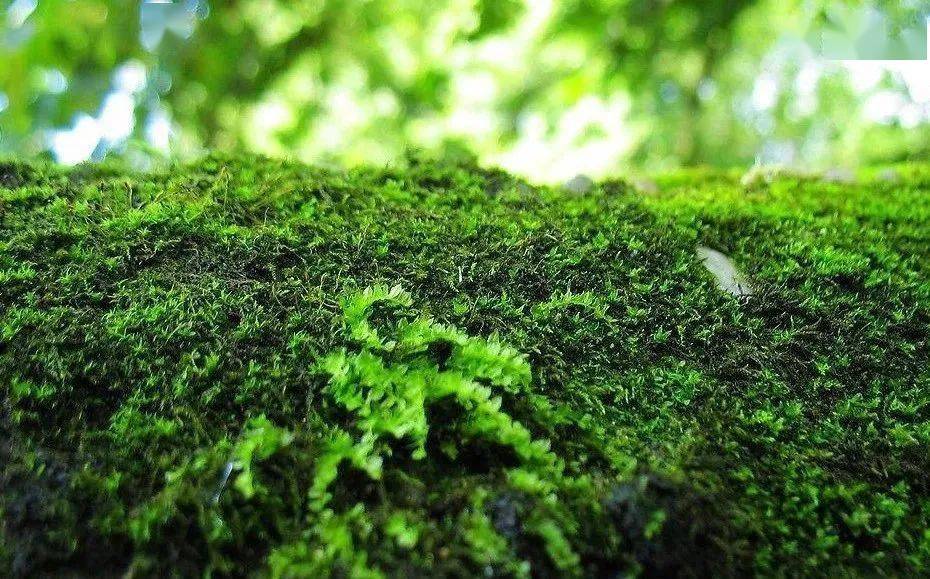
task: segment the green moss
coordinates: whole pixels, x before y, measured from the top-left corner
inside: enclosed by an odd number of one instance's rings
[[[658,179],[661,193],[641,194],[622,182],[605,183],[582,195],[529,186],[495,170],[414,161],[408,168],[336,173],[262,158],[213,157],[155,174],[133,174],[113,165],[61,169],[39,164],[0,163],[0,509],[0,571],[5,575],[163,575],[380,576],[440,575],[545,576],[809,574],[930,574],[930,177],[927,165],[898,165],[899,182],[881,181],[871,169],[851,186],[786,175],[746,188],[733,173],[684,172]],[[719,289],[694,252],[698,244],[722,251],[746,272],[755,293],[737,298]]]

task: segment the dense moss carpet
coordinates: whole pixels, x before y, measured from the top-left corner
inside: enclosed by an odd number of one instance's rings
[[[63,169],[19,163],[0,164],[0,574],[19,576],[541,576],[905,575],[930,574],[930,165],[901,165],[893,172],[863,171],[852,184],[785,175],[741,186],[738,174],[692,171],[658,180],[659,192],[643,193],[618,180],[582,193],[532,187],[495,170],[414,161],[409,168],[338,173],[257,158],[211,158],[154,174],[131,174],[111,165]],[[752,286],[752,296],[722,292],[695,253],[702,245],[730,256]]]

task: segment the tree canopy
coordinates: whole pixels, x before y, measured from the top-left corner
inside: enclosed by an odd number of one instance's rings
[[[314,161],[381,162],[395,160],[409,148],[475,153],[480,159],[535,178],[554,179],[578,172],[609,173],[626,161],[650,167],[686,164],[735,165],[762,160],[848,163],[913,156],[930,113],[928,102],[918,103],[900,78],[881,76],[864,88],[840,65],[820,59],[810,37],[837,2],[754,0],[583,0],[535,2],[516,0],[339,0],[245,0],[124,3],[111,0],[44,2],[8,0],[0,40],[0,150],[22,154],[56,149],[55,139],[98,158],[112,151],[150,156],[153,148],[182,154],[204,148],[241,149]],[[891,22],[912,23],[926,2],[886,2],[873,7]],[[877,123],[864,112],[867,91],[882,93],[894,110]],[[851,11],[863,3],[850,1]]]

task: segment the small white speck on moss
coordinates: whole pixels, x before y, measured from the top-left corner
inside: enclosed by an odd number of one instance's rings
[[[589,192],[594,187],[594,183],[592,179],[586,175],[579,174],[563,184],[563,188],[570,193],[579,194],[584,194]]]
[[[649,178],[640,178],[633,180],[632,184],[639,192],[651,195],[658,194],[660,190],[657,184]]]
[[[721,252],[705,246],[697,246],[696,255],[702,262],[705,268],[715,277],[719,289],[738,297],[749,296],[755,292],[746,278],[736,267],[732,260]]]
[[[809,177],[807,173],[799,169],[780,165],[753,165],[741,178],[741,185],[746,188],[755,188],[770,184],[779,179],[801,179]]]

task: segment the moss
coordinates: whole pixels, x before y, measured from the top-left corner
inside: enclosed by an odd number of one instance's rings
[[[510,576],[930,574],[930,219],[930,166],[899,165],[893,183],[868,170],[852,185],[781,175],[746,188],[731,172],[683,172],[657,179],[660,191],[642,194],[618,180],[579,194],[529,186],[500,172],[414,160],[408,168],[337,173],[261,158],[216,156],[154,174],[135,174],[114,165],[65,169],[17,162],[0,163],[0,514],[0,572],[15,576],[56,575]],[[755,293],[739,297],[720,290],[695,253],[697,245],[724,252],[746,273]]]

